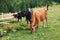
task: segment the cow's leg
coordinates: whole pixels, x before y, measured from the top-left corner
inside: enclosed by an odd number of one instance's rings
[[[19,18],[18,21],[19,23]]]
[[[30,24],[30,28],[32,34],[34,32],[34,28],[35,20],[35,16],[33,16],[31,21]]]
[[[38,26],[40,25],[40,14],[39,13],[37,14],[36,12],[36,21],[37,27],[35,28],[37,33],[38,30]]]
[[[30,26],[30,22],[27,20],[27,26],[29,27]]]
[[[42,27],[44,28],[44,20],[42,21],[43,23]]]
[[[27,19],[27,24],[29,27],[29,23]]]
[[[46,24],[48,28],[48,23],[47,18],[46,16]]]
[[[33,33],[33,25],[31,23],[30,26],[31,33]]]
[[[47,12],[45,16],[46,22],[47,27],[48,27],[48,23],[47,14]]]
[[[22,22],[22,18],[20,18],[20,22]]]
[[[40,24],[40,20],[35,21],[37,22],[37,27],[35,28],[37,33],[38,29],[38,28]]]

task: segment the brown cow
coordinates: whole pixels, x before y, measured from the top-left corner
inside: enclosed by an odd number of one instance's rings
[[[44,21],[46,18],[46,22],[48,26],[47,17],[47,9],[45,8],[36,8],[38,9],[34,10],[33,11],[31,19],[31,23],[30,26],[31,34],[33,32],[35,24],[36,26],[37,24],[36,31],[37,32],[38,27],[40,23],[41,20],[43,23],[43,29],[44,27]]]

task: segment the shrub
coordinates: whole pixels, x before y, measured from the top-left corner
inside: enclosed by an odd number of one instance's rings
[[[2,29],[0,29],[0,37],[2,37],[8,34],[7,33],[7,32]]]

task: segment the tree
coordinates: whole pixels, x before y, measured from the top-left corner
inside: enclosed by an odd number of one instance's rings
[[[10,12],[17,11],[24,10],[28,8],[32,8],[37,7],[46,6],[46,5],[50,6],[54,3],[51,2],[55,2],[60,3],[60,0],[0,0],[0,12]]]

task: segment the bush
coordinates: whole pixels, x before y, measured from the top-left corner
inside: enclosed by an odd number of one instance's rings
[[[3,30],[7,32],[8,32],[12,31],[11,27],[13,27],[9,24],[5,24],[7,25],[4,25]]]
[[[0,29],[0,37],[6,36],[7,34],[7,32],[5,31],[2,30],[4,29]]]

